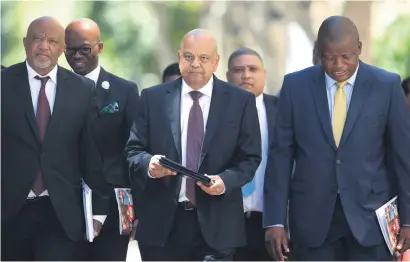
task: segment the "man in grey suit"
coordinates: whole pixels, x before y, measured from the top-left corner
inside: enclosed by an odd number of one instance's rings
[[[400,233],[401,238],[398,247],[402,253],[409,248],[410,224],[410,118],[404,94],[400,86],[400,77],[396,74],[362,63],[359,58],[362,46],[357,29],[352,21],[345,17],[335,16],[327,18],[321,25],[318,35],[318,45],[322,66],[314,66],[285,76],[278,106],[278,110],[268,162],[268,169],[265,176],[264,198],[265,202],[263,217],[267,241],[270,245],[270,250],[277,260],[283,260],[289,251],[291,260],[358,260],[379,261],[392,259],[384,240],[375,215],[376,210],[397,194],[402,227]],[[292,250],[288,249],[285,225],[288,199],[290,201],[289,220],[292,242]],[[394,178],[386,165],[386,148],[390,148],[394,158]],[[296,167],[294,175],[291,180],[292,164],[295,159]],[[397,189],[391,186],[395,179],[399,181]]]

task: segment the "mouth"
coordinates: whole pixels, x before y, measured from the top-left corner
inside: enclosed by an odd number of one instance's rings
[[[336,71],[332,72],[334,76],[338,77],[342,77],[346,75],[347,71],[348,70],[343,70],[345,71]]]
[[[242,87],[246,87],[244,88],[248,87],[252,87],[254,85],[250,83],[241,83],[240,86]]]
[[[47,55],[43,54],[36,54],[36,57],[42,60],[47,60],[51,58]]]
[[[87,64],[85,62],[81,61],[74,61],[73,64],[73,66],[78,67],[83,67]]]

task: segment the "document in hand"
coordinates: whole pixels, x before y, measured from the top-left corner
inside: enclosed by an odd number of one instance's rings
[[[400,221],[398,212],[397,201],[397,195],[377,210],[376,211],[377,218],[384,237],[386,243],[392,255],[395,253],[400,229]]]
[[[121,235],[129,235],[131,232],[133,228],[134,214],[133,199],[132,198],[131,189],[127,188],[116,188],[114,189],[115,193],[118,207],[119,215],[119,231]]]
[[[175,162],[164,157],[160,158],[159,163],[163,166],[177,172],[177,174],[183,175],[191,178],[197,181],[201,181],[204,185],[209,186],[211,185],[211,179],[208,177],[202,174],[193,171]]]
[[[89,242],[93,242],[94,236],[93,220],[92,201],[92,191],[88,186],[82,178],[82,183],[83,203],[84,210],[84,214],[86,230],[86,237]]]

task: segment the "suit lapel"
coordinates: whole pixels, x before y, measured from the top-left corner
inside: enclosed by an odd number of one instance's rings
[[[174,81],[174,84],[169,86],[170,87],[166,90],[167,94],[166,100],[168,104],[167,112],[171,130],[176,148],[179,156],[179,160],[183,159],[182,158],[181,143],[181,115],[180,117],[181,100],[182,80],[181,79]]]
[[[18,70],[22,73],[17,74],[15,78],[15,89],[17,93],[17,97],[21,99],[24,107],[25,115],[27,118],[30,127],[36,138],[38,143],[40,141],[39,136],[38,127],[34,111],[34,109],[31,95],[30,86],[28,79],[28,74],[25,62],[24,62],[20,64],[21,66],[21,70]]]
[[[110,75],[101,67],[99,76],[97,82],[96,87],[96,91],[98,102],[98,104],[99,110],[100,112],[107,102],[108,96],[109,98],[109,94],[112,90],[111,89],[107,90],[103,88],[102,87],[102,83],[105,81],[109,82],[110,78]]]
[[[202,149],[201,155],[199,163],[199,167],[200,167],[206,155],[213,136],[215,132],[218,128],[219,122],[223,115],[223,111],[224,113],[228,104],[229,99],[227,97],[228,91],[218,78],[214,76],[214,80],[213,87],[211,102],[209,112]]]
[[[57,76],[57,80],[55,100],[53,110],[43,143],[45,143],[50,135],[50,131],[54,130],[56,125],[61,125],[61,119],[64,119],[63,115],[64,115],[66,109],[71,107],[68,104],[73,102],[72,96],[72,92],[71,92],[67,82],[68,78],[67,74],[58,66]]]
[[[274,104],[274,98],[272,99],[269,97],[265,95],[264,96],[264,102],[266,110],[267,121],[268,125],[268,145],[270,145],[273,134],[274,123],[276,111]]]
[[[355,81],[352,94],[348,112],[342,136],[339,147],[343,145],[343,144],[347,139],[352,130],[360,112],[362,107],[366,100],[369,96],[369,92],[372,86],[368,82],[368,76],[366,72],[366,66],[364,63],[360,62],[356,80]]]
[[[316,108],[323,130],[330,144],[335,151],[337,149],[333,135],[330,116],[329,107],[326,89],[325,77],[324,73],[321,69],[313,79],[313,84],[310,86]]]

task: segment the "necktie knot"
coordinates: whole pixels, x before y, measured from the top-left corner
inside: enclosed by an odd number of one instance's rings
[[[45,85],[50,78],[49,76],[44,77],[36,76],[35,75],[35,79],[40,80],[41,82],[42,87],[45,86]]]
[[[344,81],[340,82],[337,82],[336,84],[338,88],[338,90],[342,90],[347,82],[348,81]]]
[[[203,94],[201,92],[197,91],[192,91],[189,93],[194,102],[198,102],[198,101]]]

